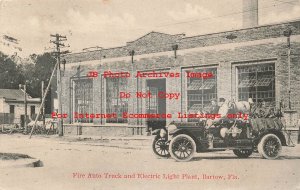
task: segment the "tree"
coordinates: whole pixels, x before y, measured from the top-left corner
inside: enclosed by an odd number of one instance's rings
[[[52,72],[56,62],[56,58],[52,57],[50,53],[45,53],[41,55],[31,55],[31,58],[34,57],[34,63],[35,61],[34,69],[32,70],[27,70],[28,74],[26,78],[28,78],[29,79],[28,84],[30,84],[28,89],[31,95],[35,97],[42,97],[41,90],[41,84],[43,80],[45,84],[45,88],[48,85]],[[45,109],[46,113],[50,113],[51,111],[51,91],[49,91],[46,98],[45,105]]]
[[[20,84],[25,84],[26,80],[27,88],[27,92],[33,97],[42,97],[41,88],[41,84],[43,80],[46,87],[50,79],[51,74],[55,65],[56,61],[54,57],[52,57],[50,53],[45,53],[41,55],[32,54],[28,57],[34,63],[22,63],[17,65],[12,58],[5,54],[0,51],[0,89],[18,89]],[[51,113],[51,92],[48,92],[45,105],[46,113]],[[56,89],[56,84],[53,88]],[[55,82],[51,83],[55,85]]]
[[[3,89],[3,88],[10,89],[18,88],[19,81],[20,83],[22,79],[20,78],[17,70],[17,64],[8,56],[1,52],[0,53],[0,88]]]

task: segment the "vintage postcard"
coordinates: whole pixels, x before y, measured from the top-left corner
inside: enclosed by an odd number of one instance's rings
[[[300,190],[300,31],[300,0],[100,0],[0,0],[0,190],[78,190],[114,190],[167,189],[248,190],[277,189]]]

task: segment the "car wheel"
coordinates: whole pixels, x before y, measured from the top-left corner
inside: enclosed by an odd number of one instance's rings
[[[258,145],[258,151],[264,158],[269,159],[276,159],[280,154],[282,147],[280,139],[275,135],[273,134],[268,134],[263,137]]]
[[[167,157],[170,157],[169,150],[169,143],[166,138],[163,138],[158,135],[153,139],[152,146],[153,151],[157,156],[165,158]]]
[[[240,158],[247,158],[252,154],[253,150],[251,149],[237,149],[233,150],[234,154]]]
[[[191,160],[193,156],[196,151],[196,145],[193,139],[189,136],[184,134],[180,134],[173,138],[170,143],[169,150],[171,157],[177,161],[187,161]]]

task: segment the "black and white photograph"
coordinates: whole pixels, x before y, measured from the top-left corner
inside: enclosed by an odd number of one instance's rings
[[[0,0],[0,190],[141,190],[165,189],[248,190],[300,190],[300,0],[79,0]]]

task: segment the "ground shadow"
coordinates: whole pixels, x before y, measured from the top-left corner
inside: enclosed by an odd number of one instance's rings
[[[191,161],[209,160],[230,160],[234,159],[243,160],[261,160],[259,159],[268,160],[263,158],[259,155],[254,155],[247,158],[238,158],[238,157],[234,155],[230,156],[219,156],[221,155],[215,156],[202,156],[202,158],[201,155],[194,157]],[[300,159],[300,156],[293,156],[283,155],[278,158],[274,160],[291,160],[295,159],[296,160]]]

